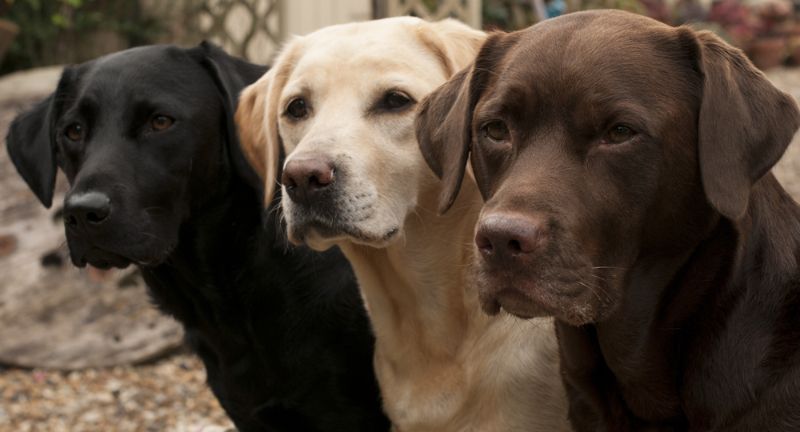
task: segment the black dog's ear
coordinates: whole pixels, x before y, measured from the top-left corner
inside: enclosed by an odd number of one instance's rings
[[[226,114],[226,125],[229,154],[235,170],[252,186],[261,191],[264,185],[260,178],[250,165],[242,151],[237,132],[237,127],[234,121],[234,116],[240,93],[246,87],[254,82],[267,72],[268,67],[253,64],[227,54],[223,49],[205,40],[197,47],[202,53],[200,63],[206,69],[215,82],[221,94]]]
[[[451,207],[458,195],[465,172],[472,141],[472,116],[476,105],[490,77],[494,67],[516,41],[516,34],[492,33],[481,48],[472,66],[458,73],[423,100],[415,123],[417,140],[421,151],[430,168],[443,181],[443,189],[439,201],[439,211],[441,215]],[[479,181],[478,185],[484,199],[488,198],[488,182]],[[481,174],[476,171],[476,176]]]
[[[800,124],[800,113],[794,99],[773,86],[761,72],[755,68],[740,50],[727,44],[710,32],[695,33],[699,68],[703,77],[703,91],[698,123],[698,153],[702,182],[708,201],[724,216],[732,220],[740,219],[746,212],[752,186],[776,164],[790,143]],[[681,28],[682,38],[692,37],[690,29]]]
[[[55,184],[57,165],[56,167],[55,146],[53,133],[54,123],[54,94],[39,103],[32,109],[17,116],[11,124],[6,140],[7,150],[11,160],[19,173],[43,205],[47,208],[51,207]]]

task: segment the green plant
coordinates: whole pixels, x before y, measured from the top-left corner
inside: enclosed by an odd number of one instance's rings
[[[138,0],[0,0],[6,7],[6,17],[20,26],[21,32],[10,49],[0,71],[2,73],[13,70],[58,63],[75,63],[103,53],[102,48],[121,48],[143,44],[154,40],[161,30],[161,25],[154,19],[146,16],[142,13]],[[118,46],[113,46],[108,40],[108,34],[119,40]],[[92,40],[99,34],[104,34],[107,40]]]

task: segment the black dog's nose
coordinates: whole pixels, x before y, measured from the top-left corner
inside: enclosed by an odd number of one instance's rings
[[[491,214],[482,218],[479,222],[475,237],[475,243],[484,258],[488,260],[503,260],[520,258],[534,254],[544,247],[547,240],[546,224],[535,218],[530,218],[516,215],[502,214]]]
[[[111,212],[111,201],[108,196],[100,192],[93,192],[73,194],[68,197],[65,201],[63,213],[65,224],[72,227],[82,226],[87,227],[96,226],[101,224],[106,221]]]
[[[304,204],[307,204],[317,197],[322,191],[334,183],[335,179],[335,168],[333,162],[328,158],[321,156],[313,156],[309,155],[308,157],[296,157],[289,160],[284,168],[282,175],[281,182],[285,187],[288,194],[293,201]]]

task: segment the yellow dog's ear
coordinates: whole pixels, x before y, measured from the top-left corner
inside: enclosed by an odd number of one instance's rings
[[[486,33],[474,29],[454,19],[446,19],[436,22],[423,22],[417,29],[418,38],[427,48],[437,56],[442,64],[447,77],[450,77],[471,63],[486,38]]]
[[[257,81],[243,90],[240,96],[235,117],[243,153],[248,161],[264,182],[264,200],[267,207],[273,200],[279,176],[280,166],[281,140],[278,128],[278,122],[281,110],[279,106],[281,93],[293,68],[298,41],[296,40],[289,43],[284,51],[277,57],[274,67]]]

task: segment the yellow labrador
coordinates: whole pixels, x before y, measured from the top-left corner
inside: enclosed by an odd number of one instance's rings
[[[482,201],[473,183],[463,188],[453,210],[445,216],[436,215],[437,199],[442,187],[427,166],[417,146],[413,124],[419,101],[472,61],[485,35],[453,20],[430,23],[415,18],[405,17],[329,27],[287,43],[269,73],[243,92],[237,116],[243,140],[253,164],[265,178],[268,198],[276,182],[278,153],[281,144],[287,155],[282,175],[284,213],[291,240],[320,250],[339,245],[355,269],[377,338],[375,366],[388,415],[397,431],[568,431],[566,401],[559,373],[557,348],[552,323],[545,319],[522,321],[507,316],[489,317],[481,312],[476,291],[465,288],[464,271],[470,261],[472,234]]]

